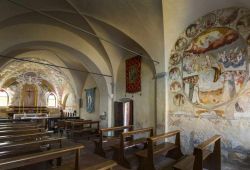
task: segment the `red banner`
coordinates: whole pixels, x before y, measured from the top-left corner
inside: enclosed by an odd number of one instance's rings
[[[141,58],[140,56],[136,56],[136,57],[131,58],[127,60],[126,61],[126,92],[129,93],[133,93],[141,91]]]

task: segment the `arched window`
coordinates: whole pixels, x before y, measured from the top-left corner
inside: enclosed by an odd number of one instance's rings
[[[56,97],[52,92],[48,97],[48,107],[56,107],[57,106],[56,101]]]
[[[0,107],[8,106],[8,95],[6,91],[2,90],[0,90]]]

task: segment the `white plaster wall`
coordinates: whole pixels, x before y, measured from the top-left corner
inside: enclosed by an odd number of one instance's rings
[[[86,80],[83,88],[82,99],[82,108],[80,108],[80,116],[82,119],[93,120],[99,120],[100,112],[100,93],[98,88],[97,87],[96,83],[91,75],[88,75],[87,79]],[[93,88],[96,87],[95,94],[95,111],[92,113],[88,113],[86,110],[86,92],[83,90],[86,89]]]
[[[73,109],[74,110],[78,109],[77,108],[76,99],[75,101],[75,97],[72,93],[70,94],[69,95],[66,101],[65,106],[65,110],[69,110],[67,109],[71,110]]]
[[[133,100],[134,104],[134,122],[135,128],[139,128],[154,127],[155,113],[155,98],[154,83],[153,74],[148,65],[146,65],[142,60],[141,71],[141,85],[142,89],[141,93],[135,93],[132,98],[132,94],[126,94],[126,98],[129,98]],[[120,101],[118,100],[125,97],[126,90],[125,69],[125,61],[122,61],[119,68],[116,87],[116,101]]]

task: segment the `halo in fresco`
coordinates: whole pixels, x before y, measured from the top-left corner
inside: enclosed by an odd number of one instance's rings
[[[248,65],[249,63],[248,50],[250,43],[250,35],[248,30],[250,30],[250,11],[245,9],[233,8],[229,8],[215,11],[206,15],[187,27],[175,44],[175,48],[171,51],[172,55],[178,52],[181,56],[181,60],[182,64],[170,69],[169,77],[171,81],[170,88],[170,92],[180,92],[175,90],[177,86],[173,80],[178,80],[181,84],[182,91],[185,96],[181,96],[182,94],[173,95],[173,101],[176,106],[182,106],[186,99],[195,106],[207,109],[212,109],[222,105],[231,101],[241,92],[248,79]],[[180,73],[181,80],[175,79]],[[185,43],[181,42],[186,39]]]
[[[185,99],[184,95],[180,94],[176,94],[173,99],[173,103],[177,106],[181,106],[184,105],[185,102],[184,97]]]
[[[198,24],[192,24],[188,26],[186,30],[186,36],[190,38],[191,37],[195,37],[193,36],[197,35],[198,31],[199,31],[199,27]]]
[[[175,65],[179,64],[181,57],[181,55],[177,53],[175,53],[171,55],[170,58],[170,62],[169,60],[170,64]]]
[[[179,38],[175,44],[175,49],[178,51],[183,50],[187,45],[187,39],[183,38]]]
[[[215,25],[216,21],[216,15],[213,13],[209,13],[211,14],[208,14],[203,17],[201,23],[202,21],[202,25],[204,29],[209,28]]]
[[[179,80],[181,77],[181,73],[179,68],[177,67],[172,68],[169,72],[169,77],[171,81],[175,80]]]
[[[180,82],[176,81],[175,81],[171,83],[170,87],[170,91],[173,92],[177,92],[181,91],[181,89],[182,87]]]

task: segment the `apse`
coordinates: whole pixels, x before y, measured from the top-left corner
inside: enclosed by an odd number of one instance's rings
[[[76,105],[71,103],[75,103],[75,94],[70,79],[59,69],[51,66],[51,63],[47,61],[42,59],[32,58],[19,58],[19,60],[11,60],[4,65],[0,70],[1,87],[2,91],[6,92],[8,97],[8,101],[5,107],[18,107],[21,109],[24,107],[45,107],[49,108],[51,114],[57,112],[57,115],[60,109],[65,110],[77,110]],[[66,101],[71,104],[67,106],[63,105],[64,97],[70,94],[72,96]]]

